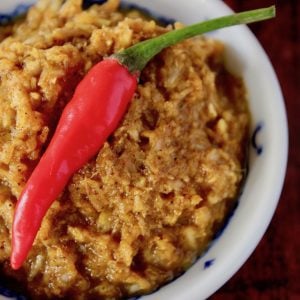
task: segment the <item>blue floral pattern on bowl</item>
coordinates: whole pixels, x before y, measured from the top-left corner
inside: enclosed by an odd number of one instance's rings
[[[6,24],[12,21],[17,17],[25,13],[27,13],[26,12],[30,6],[26,4],[21,4],[17,6],[16,7],[11,13],[7,14],[0,14],[0,25]]]
[[[263,129],[264,125],[263,122],[259,122],[256,126],[251,137],[251,145],[252,147],[255,151],[258,156],[262,154],[264,149],[263,150],[263,145],[259,144],[258,139],[259,135]]]
[[[14,292],[3,286],[2,285],[0,281],[0,295],[4,297],[4,299],[17,300],[26,300],[26,297],[18,294]],[[1,299],[3,299],[2,297]]]

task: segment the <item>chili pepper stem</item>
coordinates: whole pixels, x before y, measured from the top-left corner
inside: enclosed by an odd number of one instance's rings
[[[176,44],[186,39],[209,32],[215,30],[231,26],[242,24],[248,24],[269,19],[274,17],[276,13],[275,6],[243,12],[210,20],[199,23],[180,29],[169,32],[157,37],[137,44],[118,53],[111,56],[117,59],[122,64],[126,66],[131,73],[138,73],[144,69],[144,68],[150,60],[164,49],[168,47]]]

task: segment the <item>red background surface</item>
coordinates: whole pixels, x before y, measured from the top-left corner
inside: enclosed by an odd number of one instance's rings
[[[269,56],[280,82],[285,100],[289,125],[289,158],[286,178],[284,187],[278,207],[270,225],[262,240],[250,258],[234,277],[209,299],[211,300],[264,299],[300,299],[300,88],[300,68],[299,64],[300,50],[299,32],[300,28],[300,0],[224,0],[228,5],[236,11],[256,8],[276,4],[277,10],[277,17],[273,20],[252,25],[250,27],[261,43]]]

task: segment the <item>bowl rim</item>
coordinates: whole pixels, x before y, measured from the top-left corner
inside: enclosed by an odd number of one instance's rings
[[[234,243],[237,235],[233,234],[228,228],[238,225],[236,219],[232,218],[229,224],[218,241],[212,243],[209,249],[186,273],[164,286],[156,292],[142,297],[142,299],[154,300],[158,297],[164,298],[173,297],[176,295],[176,299],[204,299],[210,296],[231,278],[250,256],[266,231],[274,213],[282,190],[286,172],[288,153],[288,126],[286,112],[282,93],[278,79],[271,63],[266,53],[254,35],[247,26],[239,26],[239,28],[229,29],[236,32],[236,30],[245,35],[249,41],[254,45],[256,50],[264,64],[264,68],[267,77],[273,90],[274,99],[274,105],[277,113],[272,120],[276,118],[280,126],[275,126],[276,132],[278,136],[269,141],[275,147],[279,147],[274,151],[267,149],[272,155],[268,162],[268,166],[275,163],[275,167],[271,172],[269,181],[273,183],[274,189],[272,190],[262,191],[262,196],[270,200],[260,203],[259,210],[252,212],[253,219],[257,220],[253,225],[252,220],[245,220],[243,225],[247,229],[243,236],[239,236],[238,245],[226,259],[222,258],[221,262],[214,264],[214,259],[212,254],[216,246],[220,241],[227,238],[229,242]],[[206,5],[207,12],[211,8],[218,8],[214,14],[216,16],[233,12],[225,3],[220,0],[200,0],[201,4]],[[211,262],[212,266],[205,269],[205,279],[201,278],[197,275],[204,262]],[[5,12],[14,3],[33,3],[33,0],[25,0],[21,1],[13,0],[6,4]],[[124,2],[137,3],[141,6],[147,6],[147,0],[128,0]],[[152,6],[157,6],[162,1],[156,0],[152,0]],[[173,0],[164,0],[165,2],[169,3]],[[246,183],[244,193],[247,188],[247,181]],[[156,9],[150,9],[152,12]],[[235,234],[239,231],[235,230]]]

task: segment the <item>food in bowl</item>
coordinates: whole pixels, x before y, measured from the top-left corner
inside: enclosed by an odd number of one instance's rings
[[[52,206],[45,218],[29,257],[20,271],[12,271],[9,264],[11,228],[15,203],[53,133],[62,109],[71,97],[75,87],[90,68],[104,57],[138,42],[161,34],[171,29],[161,27],[153,20],[147,20],[138,12],[123,13],[119,8],[119,1],[114,0],[82,10],[81,1],[58,1],[41,1],[29,11],[25,21],[19,22],[8,30],[0,45],[1,147],[1,182],[0,207],[1,239],[0,258],[3,276],[15,278],[32,298],[70,298],[74,299],[119,298],[150,292],[184,271],[204,251],[231,209],[240,190],[245,173],[249,120],[245,89],[242,81],[226,71],[223,61],[224,46],[220,42],[203,37],[185,41],[160,53],[143,71],[136,95],[119,127],[100,150],[99,154],[74,175],[64,192]]]

